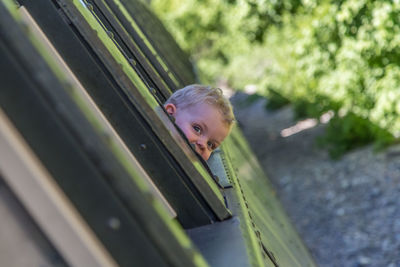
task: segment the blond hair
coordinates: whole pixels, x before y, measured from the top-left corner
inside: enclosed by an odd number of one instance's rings
[[[234,117],[232,105],[228,99],[224,97],[222,90],[219,88],[214,88],[210,86],[206,86],[197,84],[193,84],[185,87],[174,92],[168,99],[165,104],[171,103],[180,108],[184,109],[190,106],[200,103],[207,103],[219,109],[222,115],[225,122],[230,126],[234,123],[235,119]]]

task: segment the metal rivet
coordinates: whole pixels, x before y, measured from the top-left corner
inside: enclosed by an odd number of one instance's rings
[[[109,31],[107,31],[108,36],[112,39],[114,38],[114,36],[113,32]]]
[[[94,9],[93,5],[89,3],[86,3],[87,8],[91,11],[95,10]]]
[[[135,66],[136,65],[136,61],[134,59],[130,58],[128,60],[131,64]]]
[[[108,222],[109,227],[114,230],[118,230],[120,227],[120,222],[118,218],[113,217],[109,219]]]
[[[256,236],[260,238],[261,236],[260,232],[257,230],[256,232]]]

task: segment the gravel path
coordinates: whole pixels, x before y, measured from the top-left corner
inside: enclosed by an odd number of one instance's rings
[[[352,151],[336,161],[330,159],[326,152],[315,147],[315,138],[323,133],[324,125],[322,124],[287,137],[281,137],[280,131],[297,123],[292,120],[292,111],[289,106],[273,112],[265,110],[266,99],[260,99],[250,104],[245,104],[248,96],[242,93],[237,93],[231,98],[239,124],[269,178],[274,185],[281,201],[293,223],[318,264],[322,266],[387,266],[394,267],[400,265],[400,145],[394,146],[380,153],[374,153],[371,146]]]

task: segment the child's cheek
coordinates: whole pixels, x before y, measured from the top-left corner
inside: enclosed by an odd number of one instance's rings
[[[184,131],[186,138],[190,141],[188,142],[193,142],[194,137],[191,131],[189,130],[191,129],[185,129]]]

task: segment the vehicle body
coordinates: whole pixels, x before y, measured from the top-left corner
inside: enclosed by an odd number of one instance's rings
[[[1,256],[8,266],[22,266],[24,261],[46,266],[309,266],[314,266],[313,261],[282,209],[269,182],[237,127],[208,162],[204,162],[192,149],[162,108],[162,104],[173,91],[188,84],[197,82],[190,62],[161,24],[141,1],[99,0],[17,0],[4,0],[0,5],[0,46],[2,55],[1,68],[3,88],[0,95],[0,189],[1,217],[10,219],[1,225],[1,231],[10,233],[9,240],[1,240],[6,252]],[[15,235],[22,243],[12,240]]]

